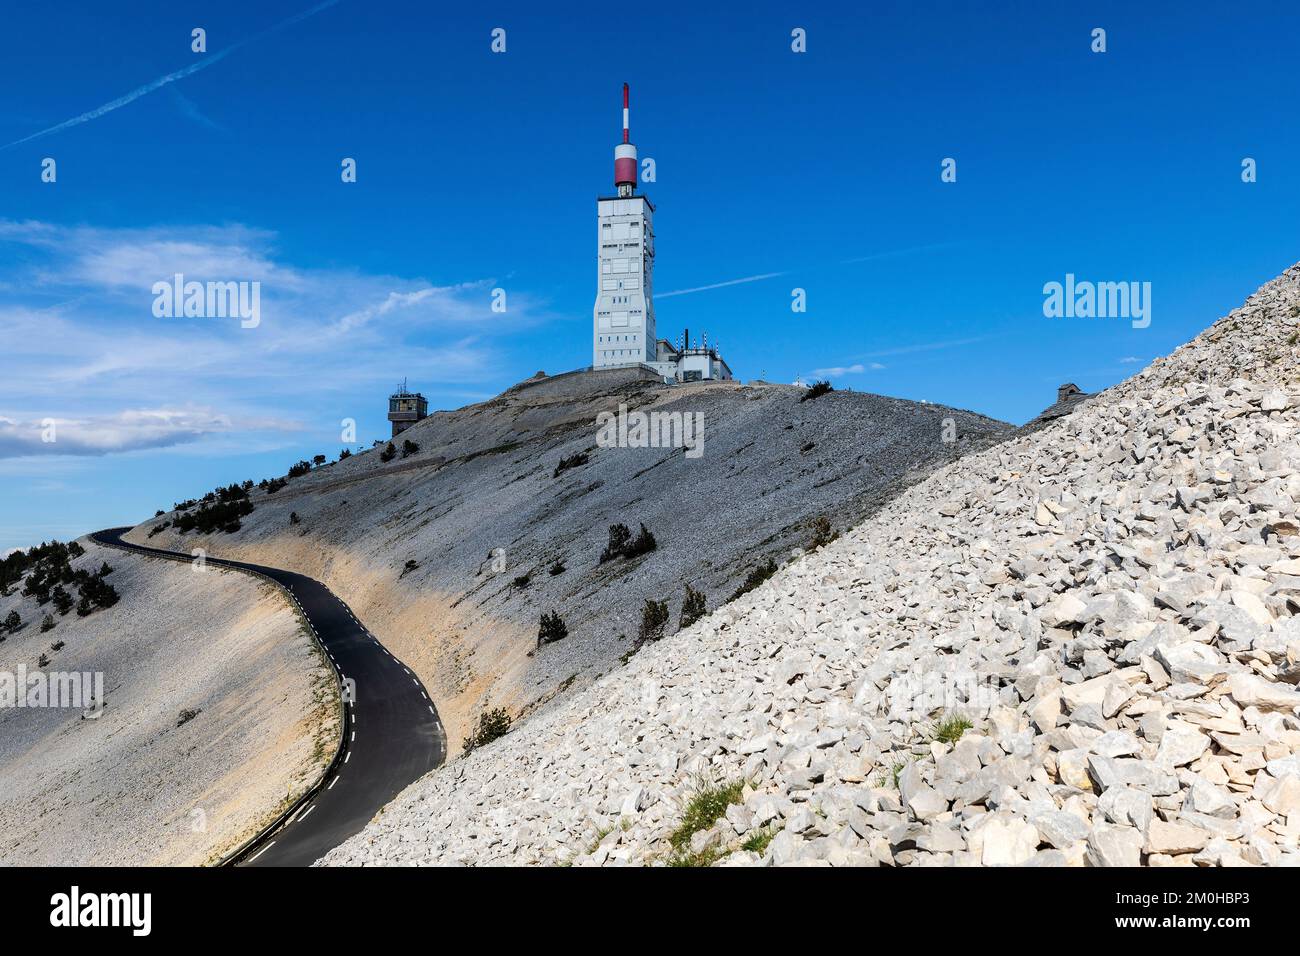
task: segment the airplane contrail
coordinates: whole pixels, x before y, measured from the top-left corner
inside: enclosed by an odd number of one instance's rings
[[[670,291],[656,294],[656,299],[689,294],[790,275],[791,271],[779,271],[728,280],[696,287]],[[921,252],[926,252],[958,245],[959,241],[938,243],[890,250],[838,261],[840,265],[854,264]]]
[[[198,62],[158,78],[101,106],[55,125],[0,147],[2,151],[43,136],[85,123],[111,112],[169,84],[185,78],[216,63],[241,47],[276,33],[342,1],[340,0],[322,0],[324,1],[271,27],[206,56]]]
[[[663,298],[694,293],[773,278],[788,274],[784,272],[774,272],[729,280],[703,286],[670,291],[657,294],[656,298]]]

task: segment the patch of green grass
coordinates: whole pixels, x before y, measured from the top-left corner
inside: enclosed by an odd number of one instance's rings
[[[908,761],[902,760],[897,760],[887,769],[882,769],[876,786],[891,786],[895,789],[899,789],[899,778],[903,770],[906,768]]]
[[[671,867],[708,867],[726,854],[726,850],[718,846],[712,846],[698,853],[687,852],[679,853],[670,858],[667,865]]]
[[[766,852],[768,846],[776,834],[776,830],[770,827],[761,829],[749,835],[747,839],[741,844],[741,849],[747,851],[755,853],[761,856]]]
[[[727,807],[740,802],[745,780],[736,780],[722,785],[701,782],[697,787],[697,792],[687,804],[681,822],[668,840],[680,856],[688,848],[692,837],[698,832],[708,829],[725,814]]]
[[[589,846],[587,850],[588,855],[594,854],[607,836],[616,830],[620,830],[626,832],[631,829],[633,822],[631,818],[624,817],[612,824],[597,829],[596,834]]]
[[[934,728],[934,739],[946,744],[955,744],[966,731],[972,729],[973,725],[966,717],[958,715],[953,715],[944,718],[937,722]]]

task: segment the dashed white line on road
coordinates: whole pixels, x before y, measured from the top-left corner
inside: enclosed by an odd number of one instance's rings
[[[344,763],[346,764],[350,758],[351,753],[349,750],[348,752],[345,756]]]
[[[430,704],[429,708],[428,708],[431,714],[435,713],[434,709]]]
[[[277,842],[273,840],[265,847],[253,856],[250,858],[249,862],[255,861],[259,857],[268,850]]]
[[[302,815],[302,819],[305,820],[315,808],[314,804]]]
[[[351,736],[351,741],[355,741],[356,734],[355,730],[353,730]]]
[[[332,790],[335,785],[336,785],[342,777],[336,776],[327,788],[327,790]]]

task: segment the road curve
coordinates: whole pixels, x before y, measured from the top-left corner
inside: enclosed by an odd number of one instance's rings
[[[254,564],[208,557],[206,563],[260,574],[282,585],[300,608],[353,698],[345,705],[342,749],[322,780],[294,812],[241,849],[228,863],[249,866],[307,866],[361,830],[374,814],[412,782],[442,763],[446,755],[446,735],[435,709],[419,679],[372,636],[342,601],[320,582],[298,573]],[[190,554],[136,545],[121,539],[129,527],[94,532],[89,538],[102,545],[170,559],[194,560]]]

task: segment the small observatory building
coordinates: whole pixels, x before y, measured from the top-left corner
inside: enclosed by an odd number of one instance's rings
[[[410,392],[405,380],[390,397],[388,418],[392,425],[392,437],[394,437],[428,415],[428,402],[422,394]]]

